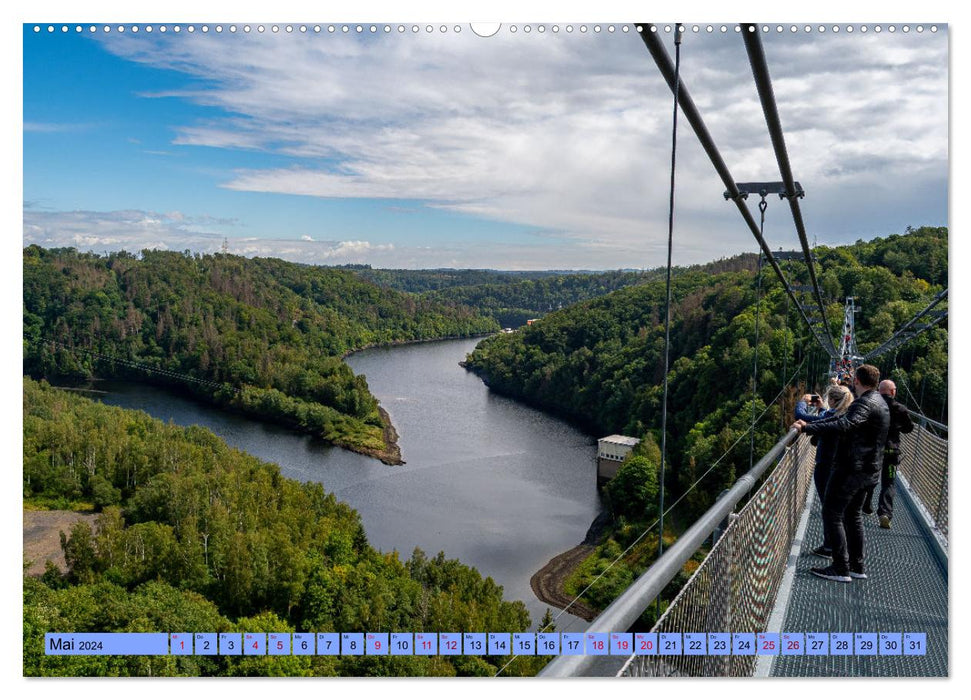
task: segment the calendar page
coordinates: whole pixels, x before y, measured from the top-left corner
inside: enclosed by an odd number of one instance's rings
[[[949,24],[916,5],[905,22],[645,22],[653,8],[604,13],[589,5],[574,21],[477,21],[396,9],[380,22],[367,10],[238,13],[228,7],[199,22],[156,8],[153,21],[116,21],[80,6],[58,18],[22,19],[22,251],[10,279],[22,278],[23,666],[24,677],[796,677],[948,677],[949,636]]]

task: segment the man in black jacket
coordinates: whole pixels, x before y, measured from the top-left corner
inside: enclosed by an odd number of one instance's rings
[[[909,433],[914,429],[914,425],[906,408],[895,400],[897,387],[892,380],[882,380],[879,385],[878,391],[887,403],[890,414],[890,426],[884,451],[877,511],[881,528],[890,529],[893,515],[893,503],[895,492],[895,480],[896,468],[900,460],[900,433]],[[864,503],[863,513],[872,513],[872,498],[874,487],[867,491]]]
[[[864,540],[862,506],[868,489],[876,485],[882,468],[883,454],[890,423],[890,415],[886,402],[878,392],[879,370],[871,365],[861,365],[855,372],[853,389],[857,398],[843,415],[812,423],[797,420],[792,426],[807,434],[839,434],[840,440],[823,504],[824,538],[833,546],[833,563],[828,567],[810,569],[814,575],[833,581],[846,582],[867,577],[863,565]]]

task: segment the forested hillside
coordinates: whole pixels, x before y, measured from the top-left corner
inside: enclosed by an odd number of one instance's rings
[[[480,269],[453,269],[449,268],[431,269],[389,269],[373,268],[369,265],[344,265],[337,268],[352,271],[363,279],[395,290],[414,293],[421,293],[456,287],[476,286],[484,284],[507,283],[530,279],[539,279],[575,273],[551,271],[515,271]]]
[[[524,325],[527,320],[542,317],[552,312],[580,302],[596,298],[625,287],[641,284],[664,277],[664,269],[640,271],[624,270],[598,272],[455,270],[394,270],[372,269],[366,266],[351,266],[355,273],[371,281],[397,290],[420,293],[424,299],[475,308],[479,313],[492,317],[503,327],[515,328]],[[677,276],[685,271],[699,270],[713,273],[755,268],[756,260],[754,255],[741,255],[698,266],[674,269]]]
[[[517,327],[525,324],[527,320],[540,317],[550,312],[578,302],[597,297],[626,286],[643,282],[651,273],[632,271],[611,271],[591,273],[546,271],[438,270],[413,270],[373,269],[367,266],[348,266],[357,274],[365,279],[396,290],[418,293],[428,300],[470,307],[497,320],[502,327]]]
[[[656,272],[632,272],[614,271],[600,273],[563,275],[521,280],[509,279],[496,282],[466,286],[451,287],[428,293],[423,296],[430,300],[468,306],[496,319],[502,326],[514,328],[524,325],[528,319],[542,317],[552,312],[579,302],[599,297],[621,288],[642,283],[657,276]]]
[[[826,380],[827,359],[811,339],[770,268],[765,267],[759,316],[757,399],[751,395],[755,354],[756,276],[752,270],[712,274],[700,268],[681,272],[673,281],[666,485],[671,503],[740,438],[737,445],[680,505],[674,522],[689,523],[750,465],[749,439],[745,436],[754,416],[764,414],[755,432],[755,458],[764,453],[782,434],[797,394]],[[495,390],[563,415],[599,434],[621,433],[660,440],[664,331],[664,281],[656,280],[555,312],[520,332],[488,338],[469,356],[467,365]],[[830,324],[838,347],[845,296],[854,296],[862,310],[857,316],[858,348],[863,354],[879,345],[947,286],[947,229],[923,228],[847,247],[816,249]],[[883,374],[897,380],[900,400],[937,420],[946,420],[947,380],[947,324],[922,335],[895,353],[875,359]],[[614,512],[619,532],[637,533],[630,520],[654,520],[648,497],[639,516],[629,508]],[[656,479],[657,457],[642,455],[637,465],[641,476],[623,475],[634,485]],[[620,534],[611,547],[626,543]]]
[[[383,433],[384,422],[364,377],[356,377],[341,358],[350,351],[371,345],[486,333],[497,329],[496,322],[458,305],[430,301],[365,282],[349,271],[299,265],[275,259],[250,259],[227,255],[203,256],[146,250],[138,257],[124,252],[101,256],[68,249],[46,250],[32,245],[24,250],[24,372],[32,376],[72,381],[100,378],[133,378],[167,384],[217,404],[312,433],[335,444],[389,459],[389,447]],[[214,383],[194,383],[175,374]],[[157,370],[149,373],[133,364]]]
[[[40,580],[24,576],[24,675],[493,675],[509,658],[479,657],[230,657],[46,656],[43,650],[44,632],[140,632],[441,631],[524,631],[531,624],[523,603],[502,601],[502,588],[457,561],[415,552],[408,561],[370,547],[356,512],[317,485],[283,478],[277,467],[230,448],[204,428],[167,426],[143,413],[107,406],[24,378],[24,505],[86,499],[102,512],[95,528],[79,522],[63,543],[69,570],[65,576],[52,567]],[[515,661],[505,673],[532,675],[545,662],[540,656]]]

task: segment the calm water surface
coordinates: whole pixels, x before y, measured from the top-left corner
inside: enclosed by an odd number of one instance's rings
[[[547,606],[533,595],[528,579],[551,558],[579,543],[600,507],[595,485],[595,440],[563,422],[488,391],[480,379],[457,365],[478,341],[460,340],[367,350],[347,358],[356,373],[365,375],[371,390],[391,416],[406,465],[393,467],[276,427],[221,412],[152,387],[104,382],[105,403],[144,410],[157,418],[183,425],[199,424],[212,430],[233,446],[280,465],[283,474],[294,479],[317,482],[359,511],[370,542],[380,550],[398,550],[406,560],[416,546],[432,556],[440,551],[478,569],[504,587],[506,598],[524,600],[536,625]],[[566,614],[558,622],[558,629],[582,630],[586,623]]]

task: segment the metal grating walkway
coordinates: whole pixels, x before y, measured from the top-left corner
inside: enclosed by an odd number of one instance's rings
[[[789,656],[776,658],[771,671],[772,676],[801,677],[812,676],[867,677],[929,676],[942,677],[948,676],[948,572],[932,549],[926,527],[916,516],[898,481],[893,527],[889,530],[880,529],[876,515],[865,516],[865,565],[870,578],[846,584],[826,581],[810,574],[809,569],[829,562],[808,553],[823,540],[819,500],[814,494],[812,509],[798,562],[782,631],[798,632],[926,632],[927,656]]]

